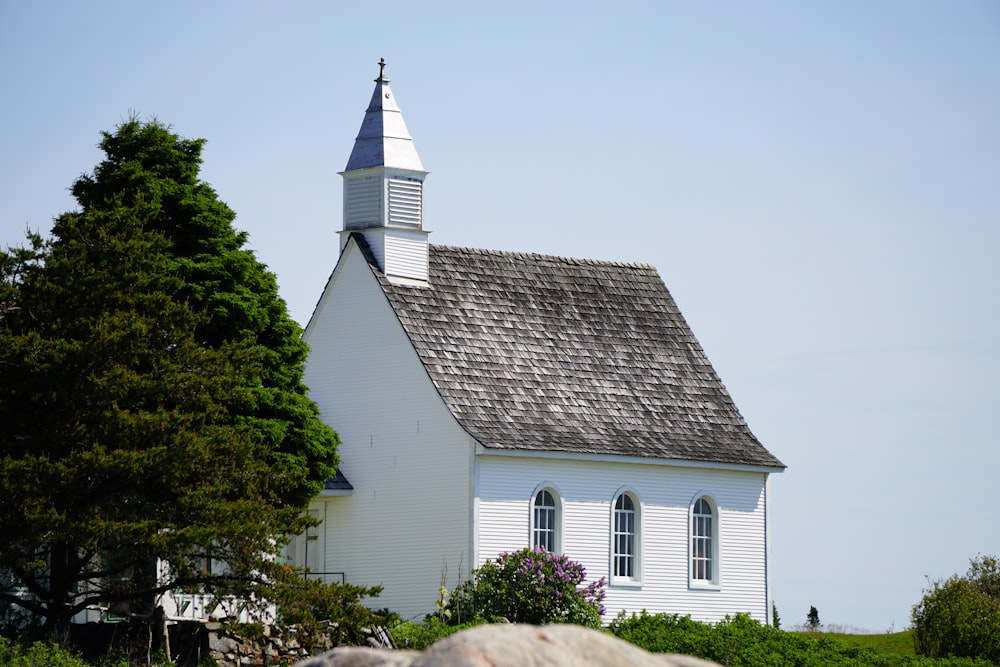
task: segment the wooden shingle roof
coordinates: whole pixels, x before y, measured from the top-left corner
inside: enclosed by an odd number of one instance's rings
[[[749,429],[653,266],[643,264],[617,263],[433,245],[429,246],[429,287],[396,285],[382,275],[360,235],[354,235],[440,395],[464,429],[486,448],[639,457],[783,468],[783,464],[762,446]]]

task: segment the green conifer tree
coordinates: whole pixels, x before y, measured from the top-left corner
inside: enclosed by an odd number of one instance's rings
[[[182,140],[161,123],[129,119],[100,142],[107,159],[71,188],[81,209],[58,217],[48,241],[29,235],[29,247],[0,252],[0,536],[0,600],[44,621],[44,629],[58,629],[88,605],[113,608],[127,602],[132,611],[151,612],[158,594],[180,587],[257,600],[271,597],[284,572],[277,557],[286,536],[305,529],[304,506],[335,471],[337,435],[320,420],[301,380],[306,348],[277,291],[276,278],[245,248],[246,236],[233,228],[234,214],[198,176],[203,141]]]
[[[807,626],[811,631],[816,632],[821,625],[817,608],[815,606],[811,606],[807,615]]]

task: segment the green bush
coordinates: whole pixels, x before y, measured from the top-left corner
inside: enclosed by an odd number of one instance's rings
[[[298,573],[294,573],[275,587],[273,600],[277,603],[282,627],[295,626],[296,630],[295,638],[304,646],[310,649],[317,645],[321,635],[326,634],[330,636],[334,644],[362,644],[366,640],[362,630],[375,625],[389,625],[394,620],[390,616],[372,611],[362,604],[363,598],[379,596],[382,587],[364,587],[336,582],[326,583],[317,579],[302,579]]]
[[[708,642],[712,626],[694,621],[688,616],[661,614],[651,615],[644,611],[639,614],[626,615],[623,611],[608,627],[614,635],[639,647],[654,653],[672,653],[701,656],[705,653],[705,646]]]
[[[448,600],[448,615],[454,623],[469,619],[471,609],[473,617],[529,624],[571,623],[587,627],[600,627],[605,591],[605,578],[584,585],[586,574],[583,566],[561,554],[552,553],[539,548],[526,548],[513,552],[504,552],[495,560],[488,561],[473,572],[473,580],[458,588]]]
[[[28,645],[22,645],[0,636],[0,665],[7,667],[88,667],[87,663],[75,654],[56,644],[38,642]]]
[[[173,667],[175,663],[168,660],[162,651],[158,651],[147,657],[129,659],[122,650],[112,649],[106,654],[88,661],[72,651],[56,643],[39,641],[32,643],[22,643],[0,636],[0,666],[5,667],[133,667],[139,665],[147,667]],[[201,662],[199,666],[216,665],[209,659]]]
[[[918,654],[931,657],[981,657],[1000,664],[1000,563],[995,557],[982,556],[971,561],[969,572],[964,576],[954,576],[944,581],[933,582],[919,603],[912,608],[915,648]]]
[[[423,650],[440,640],[463,629],[485,623],[481,618],[460,624],[451,625],[434,615],[429,615],[422,624],[410,621],[402,621],[391,627],[391,634],[398,648],[402,649]]]
[[[789,632],[763,625],[744,614],[729,617],[714,625],[695,621],[688,617],[665,614],[620,614],[610,625],[609,630],[619,638],[655,653],[677,653],[691,655],[732,667],[784,667],[788,666],[831,667],[988,667],[993,664],[982,658],[954,658],[938,660],[917,656],[903,656],[850,644],[832,637]]]

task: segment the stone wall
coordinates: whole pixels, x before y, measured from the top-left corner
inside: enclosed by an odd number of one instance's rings
[[[220,667],[260,667],[274,665],[290,665],[314,654],[326,652],[332,647],[329,638],[323,637],[323,643],[311,651],[304,649],[295,638],[294,629],[288,631],[279,636],[271,626],[265,625],[260,636],[252,639],[242,637],[224,628],[220,623],[204,623],[205,643],[208,656],[215,660]],[[196,667],[197,662],[191,666]]]

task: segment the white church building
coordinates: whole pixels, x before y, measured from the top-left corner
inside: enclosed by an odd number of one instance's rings
[[[650,265],[577,259],[429,244],[423,213],[425,171],[382,67],[345,171],[340,256],[304,333],[310,347],[305,380],[326,421],[341,435],[341,470],[309,509],[322,523],[290,545],[291,556],[319,577],[385,589],[373,604],[414,619],[432,611],[442,583],[452,588],[488,559],[530,545],[562,553],[586,566],[589,581],[607,578],[606,622],[622,610],[676,613],[711,622],[741,611],[766,624],[771,620],[769,478],[785,468],[753,435],[655,269]]]

